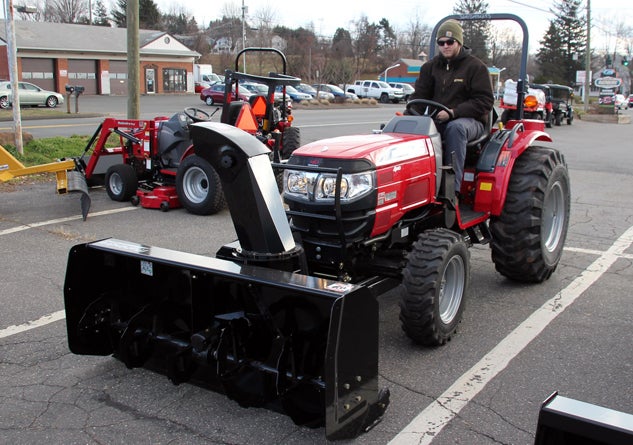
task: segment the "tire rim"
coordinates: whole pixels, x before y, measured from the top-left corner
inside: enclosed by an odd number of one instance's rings
[[[565,202],[563,188],[560,182],[556,182],[553,186],[546,198],[543,208],[543,224],[542,229],[545,249],[549,252],[553,252],[559,245],[563,231],[564,224],[566,216],[565,207]]]
[[[108,185],[110,189],[114,195],[121,195],[121,194],[123,190],[123,183],[122,179],[120,175],[116,173],[114,173],[110,176]]]
[[[190,168],[184,173],[183,180],[183,191],[188,200],[193,203],[196,204],[202,203],[207,197],[209,187],[209,183],[206,173],[200,168],[195,166]]]
[[[440,285],[439,300],[439,314],[441,321],[445,324],[449,324],[453,321],[459,310],[464,290],[465,272],[464,262],[461,256],[456,255],[451,258],[444,271]]]

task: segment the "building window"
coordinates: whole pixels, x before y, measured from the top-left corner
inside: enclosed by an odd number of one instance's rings
[[[186,74],[186,70],[184,69],[165,68],[163,71],[163,92],[183,92],[187,91]]]

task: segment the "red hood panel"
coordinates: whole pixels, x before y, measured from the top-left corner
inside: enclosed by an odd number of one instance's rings
[[[400,161],[422,156],[428,155],[427,141],[428,137],[416,135],[389,133],[371,134],[344,136],[320,140],[305,145],[296,150],[293,155],[321,158],[344,159],[358,159],[363,158],[369,160],[378,167]]]

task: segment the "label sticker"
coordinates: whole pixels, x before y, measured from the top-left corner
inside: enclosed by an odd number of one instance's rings
[[[331,290],[337,292],[342,292],[340,293],[346,292],[352,289],[353,285],[349,283],[336,282],[326,286],[326,289]]]
[[[153,264],[151,261],[141,260],[140,264],[141,268],[141,274],[143,274],[149,276],[153,276]]]

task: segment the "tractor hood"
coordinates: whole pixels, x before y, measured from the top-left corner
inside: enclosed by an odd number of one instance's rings
[[[320,140],[305,145],[295,151],[289,164],[304,164],[294,157],[311,158],[306,164],[316,166],[321,165],[319,159],[346,160],[363,160],[367,161],[377,168],[398,162],[429,155],[431,141],[429,137],[409,134],[384,133],[380,134],[369,134],[344,136]]]

